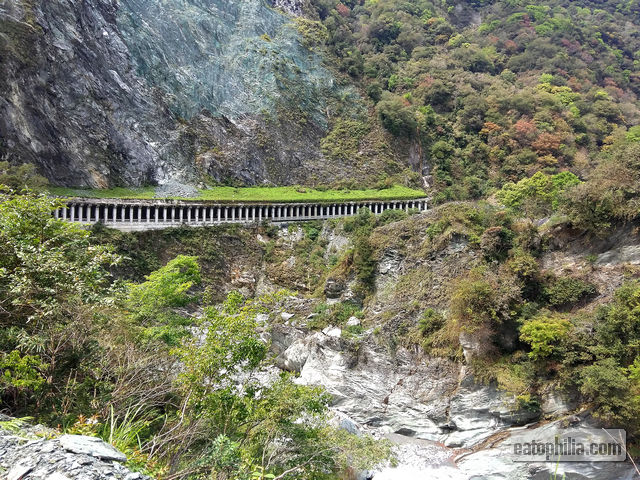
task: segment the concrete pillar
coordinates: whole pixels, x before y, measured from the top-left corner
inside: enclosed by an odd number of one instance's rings
[[[191,211],[192,207],[191,206],[187,206],[186,208],[187,214],[187,223],[191,223]]]
[[[231,207],[231,221],[235,221],[235,208],[237,207]]]
[[[221,216],[222,206],[218,206],[217,215],[217,221],[220,222],[221,222]]]
[[[276,218],[278,218],[278,220],[281,216],[281,208],[279,205],[277,208],[277,214]]]
[[[262,221],[263,212],[263,208],[264,207],[260,206],[258,208],[258,223],[261,223]]]
[[[194,222],[196,222],[196,224],[199,220],[199,215],[200,207],[198,206],[197,205],[194,209]]]

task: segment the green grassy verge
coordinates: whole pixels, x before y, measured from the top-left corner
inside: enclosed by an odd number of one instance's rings
[[[49,187],[49,193],[53,195],[68,198],[75,197],[98,198],[111,198],[134,199],[152,199],[155,195],[155,187],[129,188],[118,187],[110,189],[87,189],[77,188],[55,187]]]
[[[311,188],[291,186],[279,187],[244,187],[240,188],[221,186],[199,191],[201,195],[184,200],[199,200],[223,202],[319,202],[342,201],[400,199],[421,198],[426,194],[422,191],[398,185],[384,189],[344,190],[319,190]],[[58,187],[51,187],[49,193],[64,197],[115,198],[130,199],[150,199],[155,197],[155,187],[148,187],[135,189],[117,188],[100,190],[88,189],[74,189]]]

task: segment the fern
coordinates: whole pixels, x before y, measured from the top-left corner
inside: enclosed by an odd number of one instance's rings
[[[33,419],[33,417],[23,417],[21,418],[13,418],[9,420],[4,421],[0,421],[0,429],[5,430],[11,433],[16,434],[20,432],[24,428],[29,425],[29,424]]]

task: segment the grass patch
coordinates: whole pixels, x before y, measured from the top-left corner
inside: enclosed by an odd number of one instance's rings
[[[153,199],[155,196],[155,187],[130,188],[118,187],[107,189],[90,189],[78,188],[56,187],[49,187],[48,189],[50,194],[57,196],[70,198],[74,197],[95,198],[111,198],[134,199]]]
[[[318,189],[295,186],[269,187],[237,187],[222,186],[214,187],[200,191],[200,195],[183,200],[194,200],[224,202],[326,202],[343,201],[384,200],[422,198],[426,195],[423,191],[396,185],[389,188],[381,189],[345,190]],[[143,199],[155,198],[155,187],[134,188],[92,189],[78,189],[59,187],[52,187],[48,190],[54,195],[64,197]],[[175,199],[180,197],[169,197]]]

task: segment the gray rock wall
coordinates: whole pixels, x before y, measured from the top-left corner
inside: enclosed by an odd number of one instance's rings
[[[148,0],[2,0],[0,8],[0,160],[35,163],[55,185],[102,187],[153,184],[175,181],[194,184],[205,178],[249,184],[263,183],[290,184],[333,180],[346,175],[357,179],[358,172],[352,168],[330,169],[320,152],[319,142],[327,130],[329,105],[339,99],[357,115],[366,115],[361,99],[352,90],[338,86],[317,53],[302,45],[293,18],[259,0]]]

